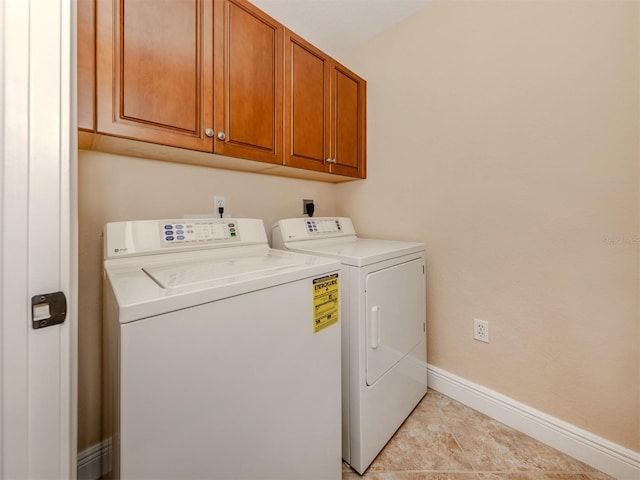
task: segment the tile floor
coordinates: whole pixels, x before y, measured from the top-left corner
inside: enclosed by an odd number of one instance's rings
[[[344,464],[342,480],[468,480],[607,480],[612,478],[571,457],[564,454],[506,426],[429,388],[428,393],[374,461],[362,477]]]

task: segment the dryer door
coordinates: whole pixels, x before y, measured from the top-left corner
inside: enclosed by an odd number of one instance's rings
[[[370,273],[366,279],[366,371],[367,385],[373,384],[425,338],[425,288],[424,263],[423,259],[416,259],[381,270]]]

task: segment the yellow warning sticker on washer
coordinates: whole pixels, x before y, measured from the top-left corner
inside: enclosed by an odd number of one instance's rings
[[[329,276],[318,278],[313,280],[313,304],[314,314],[313,319],[314,323],[313,328],[316,333],[338,322],[339,312],[339,287],[338,274],[334,274]]]

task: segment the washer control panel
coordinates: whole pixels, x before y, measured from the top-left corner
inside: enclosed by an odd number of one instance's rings
[[[206,244],[240,240],[238,227],[235,220],[229,219],[219,219],[221,220],[209,219],[200,221],[191,219],[183,221],[169,223],[165,221],[159,222],[162,247],[169,247],[178,245],[199,244]]]
[[[261,219],[231,218],[194,218],[128,221],[106,223],[104,231],[104,260],[117,258],[178,252],[252,245],[268,245],[264,224]]]
[[[341,224],[339,219],[306,219],[306,226],[307,232],[311,235],[316,235],[337,234],[342,233],[342,229]]]

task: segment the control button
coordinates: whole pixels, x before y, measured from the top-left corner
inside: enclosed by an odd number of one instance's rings
[[[228,226],[231,227],[235,227],[235,224],[233,223],[229,223]]]
[[[236,233],[235,232],[231,232],[230,235],[231,237],[235,237],[236,235]]]
[[[174,237],[170,235],[171,236],[166,236],[166,241],[173,241],[174,239]]]
[[[182,235],[178,235],[177,238],[177,240],[183,240],[186,238]]]
[[[182,229],[185,227],[182,225],[178,224],[174,226],[176,227],[174,228],[178,229]]]
[[[165,235],[172,235],[175,233],[171,230],[165,230]]]
[[[176,234],[178,234],[179,235],[184,234],[184,230],[176,230]]]
[[[165,225],[164,228],[165,230],[169,230],[173,229],[173,226],[171,225]]]

